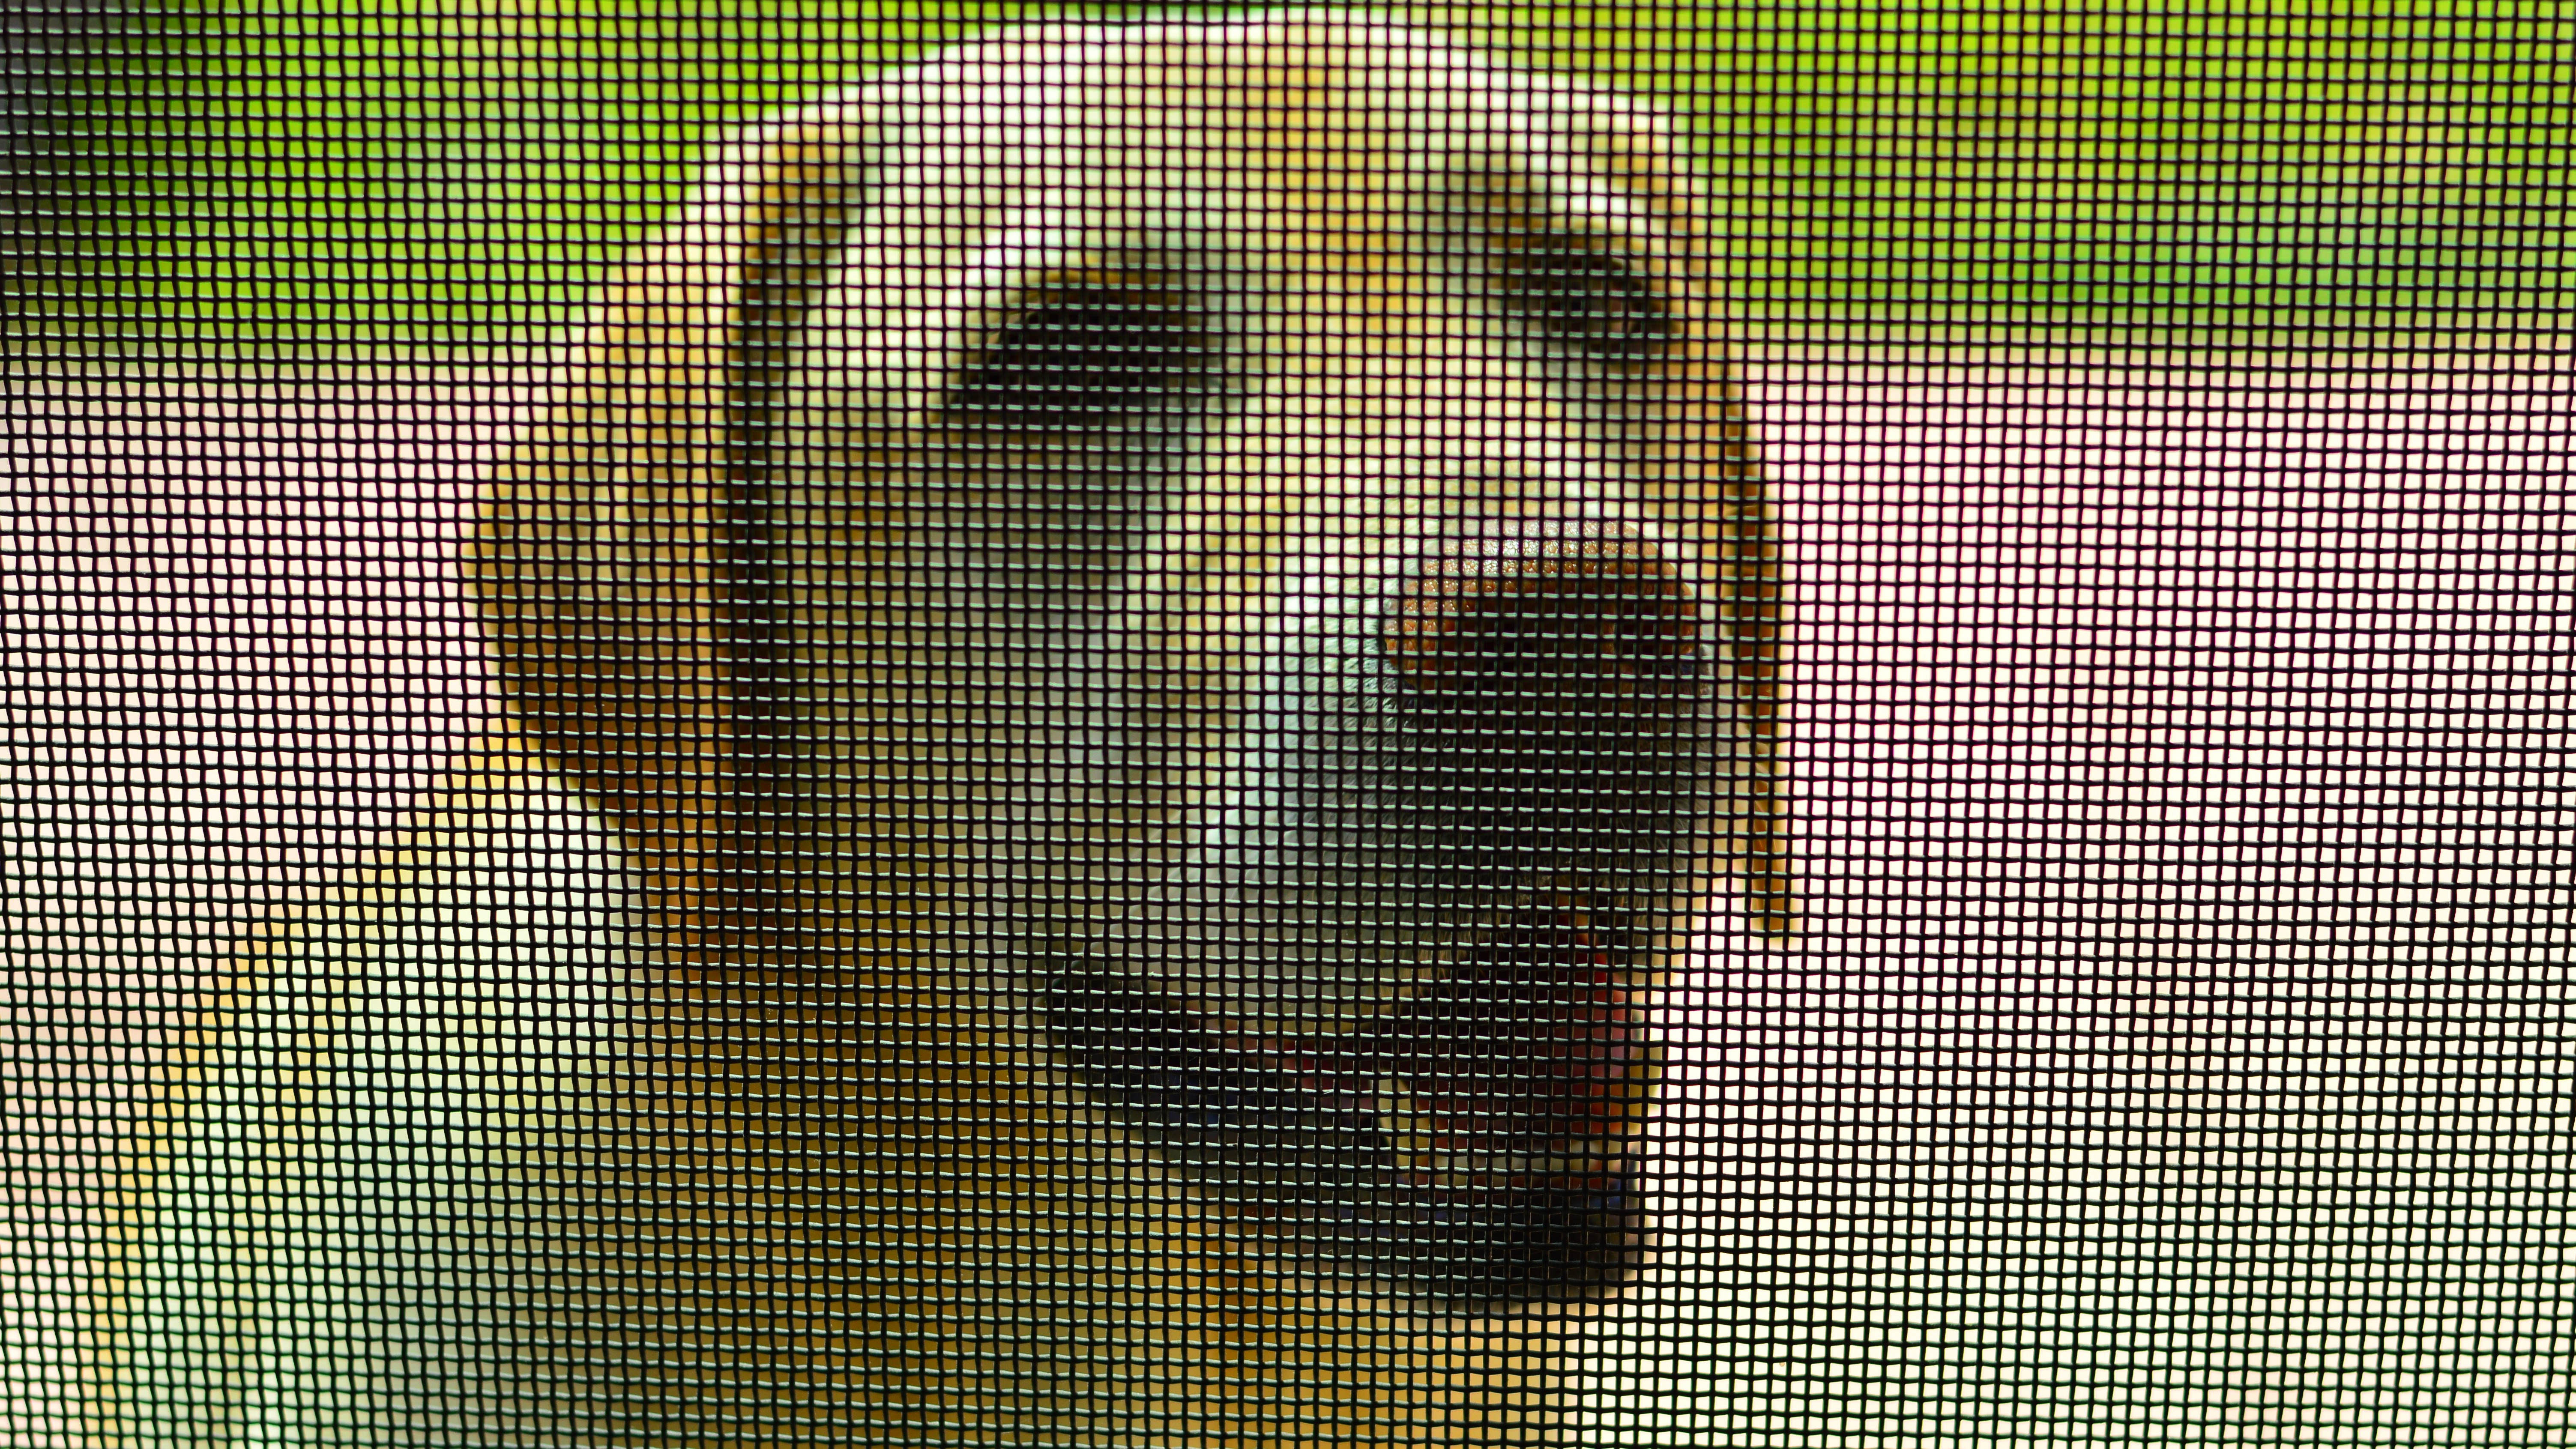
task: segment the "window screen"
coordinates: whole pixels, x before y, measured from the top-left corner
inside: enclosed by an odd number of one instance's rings
[[[1406,12],[792,3],[343,4],[45,0],[0,17],[9,730],[0,1441],[33,1446],[1875,1446],[2068,1442],[2547,1445],[2570,1435],[2567,739],[2570,19],[2549,4],[1434,6]]]

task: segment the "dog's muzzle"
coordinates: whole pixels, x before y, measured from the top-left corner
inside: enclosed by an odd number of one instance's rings
[[[1186,865],[1158,877],[1133,919],[1156,924],[1050,961],[1042,1011],[1068,1066],[1094,1099],[1227,1211],[1327,1262],[1422,1297],[1469,1304],[1580,1295],[1626,1275],[1641,1249],[1640,1136],[1654,1086],[1657,1055],[1634,994],[1652,959],[1686,923],[1665,918],[1686,895],[1720,742],[1709,630],[1686,579],[1646,541],[1598,526],[1554,525],[1450,545],[1414,562],[1366,620],[1367,669],[1289,669],[1258,771]]]

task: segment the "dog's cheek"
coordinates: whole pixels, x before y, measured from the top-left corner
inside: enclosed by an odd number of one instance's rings
[[[931,957],[979,951],[979,919],[1008,913],[959,908],[1027,891],[1032,870],[1059,874],[1067,848],[1089,860],[1065,888],[1102,876],[1114,848],[1133,843],[1157,793],[1136,780],[1131,753],[1103,741],[1137,706],[1127,682],[1140,670],[1158,674],[1152,643],[1120,635],[1137,556],[1152,545],[1159,499],[1179,468],[1174,438],[1099,436],[1076,440],[953,430],[801,451],[779,481],[776,631],[784,665],[774,701],[737,744],[772,765],[771,847],[748,860],[809,906],[808,925],[836,934],[895,935]]]

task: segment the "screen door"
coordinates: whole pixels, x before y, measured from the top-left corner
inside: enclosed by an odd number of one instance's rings
[[[2551,1444],[2570,1434],[2567,730],[2571,20],[2555,5],[1318,7],[43,0],[0,17],[9,733],[0,1441],[35,1446],[1059,1446]]]

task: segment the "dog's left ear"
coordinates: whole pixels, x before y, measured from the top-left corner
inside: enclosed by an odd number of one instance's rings
[[[553,408],[499,470],[465,563],[517,720],[548,764],[614,823],[668,940],[707,943],[737,915],[725,900],[731,817],[744,807],[731,748],[735,721],[758,684],[745,678],[764,604],[756,561],[771,398],[807,296],[835,255],[855,188],[864,126],[847,106],[823,105],[760,128],[733,144],[686,216],[612,275],[552,392]]]

